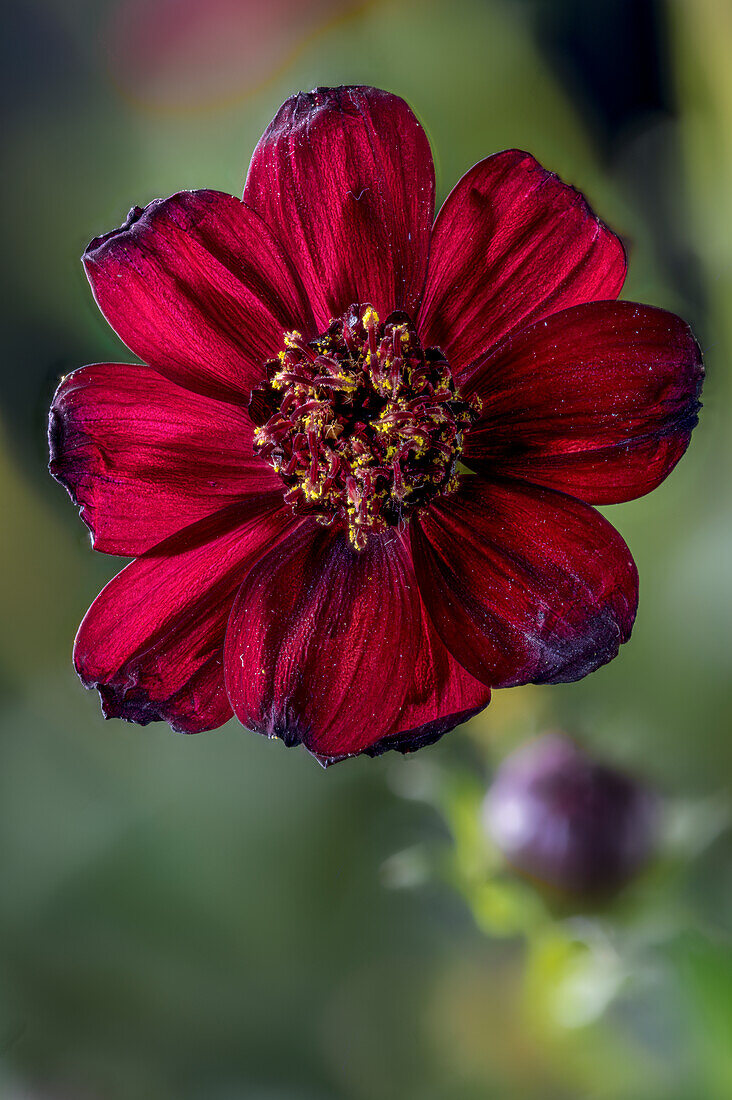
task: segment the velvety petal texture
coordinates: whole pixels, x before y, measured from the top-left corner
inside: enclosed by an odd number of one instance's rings
[[[260,556],[297,524],[279,493],[249,499],[233,515],[221,513],[161,544],[150,556],[138,558],[110,581],[91,606],[80,627],[74,646],[74,663],[84,686],[99,689],[105,716],[122,718],[143,725],[155,720],[166,720],[175,731],[190,733],[218,727],[232,715],[224,685],[223,650],[227,620],[239,583]]]
[[[79,369],[63,380],[54,398],[49,420],[50,472],[68,489],[92,535],[95,550],[132,557],[142,554],[178,531],[247,496],[280,490],[281,482],[270,466],[255,458],[252,452],[253,427],[244,409],[185,390],[148,367],[131,364],[98,364]]]
[[[489,484],[478,477],[465,477],[455,495],[443,498],[411,525],[415,569],[427,608],[445,645],[472,674],[495,687],[577,680],[613,658],[630,635],[637,607],[637,572],[629,550],[618,533],[597,511],[573,498],[542,488],[510,482]]]
[[[434,208],[434,171],[429,142],[411,110],[401,98],[369,87],[321,88],[294,96],[285,102],[265,132],[254,153],[244,189],[244,202],[261,216],[288,252],[306,287],[321,331],[353,303],[370,303],[384,317],[396,308],[414,313],[424,284]]]
[[[304,527],[254,567],[239,591],[229,624],[226,643],[226,681],[230,699],[240,721],[248,728],[291,744],[302,743],[324,763],[370,749],[374,753],[393,746],[406,751],[439,736],[486,705],[490,692],[452,660],[427,620],[413,573],[408,548],[398,539],[372,539],[362,553],[353,550],[342,533]]]
[[[365,751],[367,755],[376,756],[392,748],[405,754],[432,743],[461,723],[466,721],[488,705],[491,694],[490,687],[474,677],[459,663],[443,643],[431,619],[420,593],[421,624],[413,628],[421,635],[419,663],[414,668],[412,681],[404,699],[404,704],[393,729]],[[409,585],[418,588],[416,577],[404,561],[405,572],[409,575]]]
[[[297,329],[314,337],[312,314],[298,277],[262,220],[233,196],[207,190],[180,193],[165,200],[156,200],[144,209],[134,208],[121,228],[92,241],[83,255],[84,265],[96,299],[107,320],[132,351],[172,380],[208,395],[237,401],[263,378],[263,362],[281,350],[283,331]]]
[[[601,302],[577,306],[522,329],[478,362],[464,385],[464,391],[478,394],[483,401],[482,416],[467,437],[463,461],[486,476],[509,476],[556,488],[592,503],[607,504],[633,499],[654,489],[668,474],[685,451],[697,420],[703,373],[701,353],[688,325],[675,315],[659,309],[626,302]]]
[[[683,454],[697,419],[702,373],[700,350],[682,320],[661,310],[616,301],[627,269],[622,245],[578,193],[526,153],[510,149],[481,161],[459,181],[434,221],[435,172],[426,134],[403,99],[375,88],[352,86],[301,93],[285,101],[254,151],[242,200],[212,190],[186,191],[132,210],[123,226],[90,242],[82,260],[102,314],[143,364],[102,363],[82,368],[61,381],[49,413],[50,471],[68,490],[100,551],[135,557],[98,595],[77,632],[73,660],[83,684],[100,692],[104,715],[143,724],[158,719],[187,734],[218,727],[234,713],[248,729],[306,747],[324,765],[359,753],[408,752],[430,743],[487,705],[493,687],[576,680],[613,658],[630,635],[638,600],[637,568],[620,534],[591,506],[639,497],[659,484]]]
[[[617,298],[627,269],[623,247],[617,237],[593,214],[582,194],[546,170],[528,153],[512,150],[496,154],[478,163],[460,180],[441,208],[434,227],[427,282],[418,320],[424,345],[439,346],[446,355],[458,380],[463,368],[518,327],[581,302]]]

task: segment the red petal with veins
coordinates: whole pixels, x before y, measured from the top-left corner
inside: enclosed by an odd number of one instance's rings
[[[425,345],[440,346],[449,361],[459,385],[463,368],[518,327],[581,302],[617,298],[627,272],[624,251],[620,241],[592,212],[581,194],[544,169],[530,154],[513,150],[493,155],[474,166],[456,185],[438,214],[433,233],[428,276],[417,325]]]
[[[304,745],[322,762],[393,748],[406,752],[432,741],[488,704],[491,686],[576,680],[614,657],[632,629],[637,603],[637,571],[624,541],[589,504],[628,499],[652,489],[680,458],[696,418],[702,371],[698,349],[684,323],[661,311],[615,302],[626,272],[622,244],[592,213],[583,197],[524,153],[509,150],[477,164],[452,191],[433,226],[434,172],[427,138],[408,106],[397,97],[371,88],[347,87],[303,94],[286,101],[254,151],[243,201],[212,191],[185,192],[132,211],[122,228],[92,241],[83,258],[97,302],[117,333],[149,366],[100,365],[84,368],[61,383],[50,415],[51,471],[70,490],[101,551],[141,555],[106,586],[81,624],[73,655],[82,682],[100,691],[104,713],[140,723],[163,719],[185,733],[214,728],[235,712],[253,730]],[[458,386],[483,397],[482,417],[467,436],[464,457],[479,473],[430,505],[421,496],[407,536],[394,527],[354,551],[345,532],[302,517],[316,502],[306,496],[298,519],[282,499],[287,483],[256,461],[246,405],[290,329],[309,341],[355,304],[370,302],[384,319],[396,309],[416,318],[420,337],[447,354]],[[293,453],[312,484],[335,484],[336,466],[319,469],[309,426],[293,437]],[[273,382],[252,413],[266,427],[286,398]],[[385,494],[382,482],[342,488],[352,503]],[[276,452],[290,426],[277,420],[270,430],[270,459]],[[403,489],[399,489],[385,514],[404,527]],[[441,435],[441,472],[456,454]],[[380,414],[382,396],[358,416]],[[395,410],[409,418],[425,405]]]
[[[144,365],[98,364],[79,369],[63,380],[54,397],[49,420],[50,471],[67,489],[92,533],[94,549],[108,553],[132,556],[142,554],[179,530],[251,494],[281,490],[281,481],[271,468],[252,455],[252,424],[243,409],[185,390]]]
[[[392,746],[406,752],[440,736],[487,705],[490,693],[449,656],[426,617],[406,546],[398,539],[372,538],[362,552],[353,551],[343,534],[305,528],[258,563],[241,587],[228,626],[225,656],[227,690],[236,714],[245,726],[270,737],[281,737],[288,745],[302,743],[324,763],[366,751],[374,755]]]
[[[175,731],[191,733],[218,727],[232,715],[224,687],[223,652],[226,625],[237,588],[255,561],[298,523],[277,494],[252,498],[228,513],[220,513],[166,541],[149,556],[137,559],[110,581],[91,606],[80,627],[74,647],[74,664],[85,687],[98,688],[105,717],[118,717],[144,725],[153,720],[166,720]]]
[[[83,256],[84,265],[96,299],[107,320],[132,351],[172,380],[200,392],[237,402],[263,378],[263,362],[281,350],[283,330],[298,329],[315,336],[311,312],[298,278],[262,221],[234,197],[210,190],[184,192],[131,211],[123,227],[92,241]]]
[[[410,108],[399,97],[369,87],[344,87],[297,94],[284,103],[256,147],[245,185],[244,202],[260,214],[286,249],[305,283],[320,330],[354,303],[370,302],[383,318],[396,308],[414,314],[424,284],[434,208],[434,169],[428,140]]]
[[[444,644],[472,674],[495,687],[576,680],[612,659],[629,636],[637,608],[637,571],[627,546],[614,528],[590,506],[554,491],[519,483],[488,484],[478,477],[464,477],[458,492],[442,499],[411,524],[414,564],[423,598]]]
[[[661,309],[624,302],[601,302],[575,307],[519,331],[478,362],[463,386],[465,392],[478,394],[484,400],[481,418],[470,430],[463,455],[466,465],[487,475],[507,475],[555,488],[592,503],[607,504],[633,499],[652,490],[668,475],[686,449],[697,417],[703,373],[701,354],[688,326],[678,317]]]

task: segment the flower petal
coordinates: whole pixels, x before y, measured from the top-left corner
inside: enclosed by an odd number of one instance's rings
[[[383,317],[396,308],[414,313],[424,284],[434,208],[434,169],[428,140],[408,105],[398,97],[369,87],[321,88],[291,97],[283,104],[254,151],[244,190],[244,202],[259,213],[287,249],[307,288],[320,329],[355,303],[370,302]]]
[[[165,720],[178,732],[197,732],[219,726],[232,715],[224,689],[222,661],[226,623],[238,585],[256,560],[297,523],[277,493],[264,497],[248,498],[239,511],[237,524],[227,529],[220,514],[201,522],[198,530],[187,530],[158,547],[154,555],[137,559],[110,581],[91,606],[80,627],[74,646],[74,664],[85,687],[98,688],[105,717],[118,717],[143,725],[155,720]]]
[[[299,280],[263,222],[237,199],[213,190],[182,192],[131,211],[123,227],[92,241],[82,257],[98,305],[115,331],[135,354],[176,382],[208,395],[236,401],[263,377],[263,362],[281,350],[283,331],[300,328],[314,336],[312,316]]]
[[[607,504],[632,499],[651,491],[668,475],[686,449],[697,418],[703,373],[701,354],[688,326],[679,317],[659,309],[626,302],[601,302],[578,306],[522,329],[478,362],[464,388],[483,399],[481,418],[468,435],[463,456],[467,465],[483,473],[517,477],[567,492],[590,503]]]
[[[366,755],[374,757],[392,749],[404,753],[410,753],[432,743],[486,707],[490,701],[491,688],[474,677],[456,660],[441,640],[421,600],[421,661],[414,666],[412,683],[403,708],[392,731],[364,750]],[[411,569],[410,584],[418,585]]]
[[[487,705],[490,693],[450,658],[427,620],[413,573],[408,548],[399,540],[372,539],[362,552],[353,551],[342,533],[302,528],[296,537],[281,544],[255,567],[242,585],[230,618],[225,655],[227,691],[237,716],[245,726],[270,737],[280,737],[289,745],[301,743],[324,763],[368,750],[373,755],[393,746],[406,752],[440,736]]]
[[[519,326],[581,302],[616,298],[623,284],[626,268],[624,250],[618,238],[593,214],[582,195],[549,172],[527,153],[511,150],[491,156],[474,166],[457,184],[438,213],[433,234],[428,275],[418,325],[424,344],[441,347],[459,380],[460,370]]]
[[[551,683],[577,680],[613,658],[630,635],[637,605],[637,574],[632,557],[622,538],[598,512],[581,502],[546,489],[517,483],[489,484],[479,477],[465,477],[457,494],[442,499],[411,524],[414,564],[422,595],[441,638],[462,665],[495,688],[525,683]]]
[[[62,381],[52,403],[49,421],[50,473],[67,488],[92,534],[95,550],[137,557],[181,529],[244,497],[281,488],[279,477],[252,453],[252,425],[244,409],[187,391],[146,366],[127,364],[94,364],[73,372]]]

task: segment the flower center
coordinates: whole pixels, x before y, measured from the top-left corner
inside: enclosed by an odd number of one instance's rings
[[[445,356],[436,348],[423,349],[408,315],[395,311],[382,324],[373,307],[353,305],[342,318],[333,321],[325,333],[306,344],[298,332],[287,333],[279,357],[266,363],[267,381],[253,392],[249,411],[255,424],[254,450],[273,466],[287,487],[285,498],[296,512],[313,514],[319,523],[343,525],[354,548],[363,550],[369,533],[382,533],[390,527],[403,525],[415,508],[423,507],[440,494],[452,491],[458,483],[457,462],[463,446],[463,433],[479,415],[479,399],[464,400],[456,389]]]

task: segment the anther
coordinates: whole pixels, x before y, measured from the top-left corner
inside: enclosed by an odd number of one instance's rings
[[[253,448],[278,471],[286,487],[285,498],[295,511],[312,514],[319,523],[342,527],[355,550],[364,549],[369,535],[384,533],[390,526],[402,527],[414,510],[425,506],[439,494],[454,491],[459,479],[457,468],[464,433],[477,416],[478,403],[464,400],[456,389],[443,354],[436,349],[422,350],[415,328],[405,314],[394,313],[382,324],[373,306],[353,306],[314,341],[306,343],[299,332],[284,334],[284,350],[266,365],[268,381],[253,394],[250,409],[258,410]],[[263,423],[268,409],[276,411]]]

